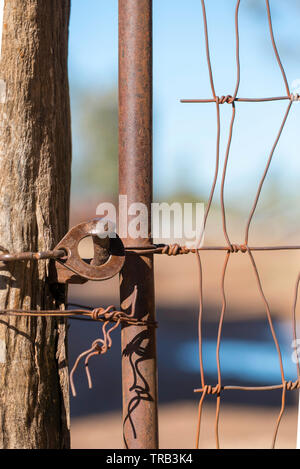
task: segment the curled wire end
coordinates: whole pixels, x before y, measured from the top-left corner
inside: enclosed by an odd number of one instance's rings
[[[92,319],[97,320],[101,318],[105,321],[102,327],[102,338],[97,339],[94,341],[89,349],[83,352],[78,356],[70,373],[70,385],[73,396],[76,397],[76,391],[74,383],[74,374],[78,366],[81,359],[85,357],[84,365],[89,389],[92,389],[92,380],[89,368],[89,362],[90,358],[96,355],[103,355],[111,348],[112,344],[111,332],[118,328],[122,321],[130,322],[134,319],[138,290],[136,285],[130,299],[131,311],[129,315],[124,312],[116,311],[114,306],[111,305],[105,309],[103,308],[95,308],[91,313]],[[107,331],[106,329],[110,322],[115,322]]]
[[[74,367],[73,368],[70,373],[70,384],[71,390],[73,397],[76,397],[77,396],[76,389],[74,384],[73,375],[75,370]]]
[[[89,369],[89,361],[92,356],[106,353],[107,349],[108,349],[106,345],[104,340],[100,339],[97,339],[97,340],[93,342],[92,347],[93,351],[89,352],[87,356],[84,363],[85,367],[85,370],[89,389],[92,389],[93,386],[92,381],[91,375]],[[103,345],[99,345],[99,341],[101,344]]]
[[[106,353],[110,349],[112,345],[112,340],[110,335],[112,331],[119,327],[121,320],[120,318],[116,318],[116,322],[107,332],[106,328],[110,321],[110,318],[104,323],[102,327],[103,339],[98,339],[93,342],[91,347],[87,350],[83,352],[78,356],[70,373],[70,385],[73,397],[76,397],[76,391],[74,383],[74,374],[78,366],[81,359],[85,357],[84,365],[89,389],[93,387],[91,375],[89,369],[89,362],[90,358],[96,355],[102,355]],[[103,311],[107,311],[105,314],[109,314],[107,312],[111,307],[110,307]],[[115,314],[113,312],[108,315]]]
[[[78,366],[81,359],[87,355],[89,356],[90,354],[94,352],[95,348],[94,343],[93,341],[92,347],[89,349],[81,353],[77,358],[70,373],[70,384],[73,397],[76,397],[77,393],[76,394],[76,389],[74,383],[74,374],[77,369]],[[97,339],[100,340],[102,339]]]
[[[85,368],[88,384],[89,389],[92,389],[93,385],[92,387],[92,381],[88,365],[88,362],[85,363]]]

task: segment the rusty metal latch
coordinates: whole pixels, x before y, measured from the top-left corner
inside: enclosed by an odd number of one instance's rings
[[[110,279],[119,273],[123,266],[125,261],[125,252],[123,244],[117,234],[113,237],[100,238],[97,234],[97,225],[101,218],[95,218],[93,220],[79,224],[71,229],[58,244],[54,250],[63,250],[67,253],[65,258],[55,260],[55,268],[51,274],[51,282],[64,283],[84,283],[89,280],[98,281]],[[92,236],[94,244],[94,258],[90,260],[83,260],[80,256],[78,249],[79,243],[88,236]]]

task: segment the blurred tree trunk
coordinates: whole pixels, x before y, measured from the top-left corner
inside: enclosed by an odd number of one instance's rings
[[[68,80],[67,71],[68,33],[70,0],[5,0],[2,51],[0,71],[0,245],[12,252],[51,250],[68,229],[71,152],[71,141]],[[67,326],[64,320],[0,316],[0,448],[69,448],[69,402],[66,346]],[[0,267],[0,308],[50,309],[57,306],[47,283],[49,261],[17,262]]]

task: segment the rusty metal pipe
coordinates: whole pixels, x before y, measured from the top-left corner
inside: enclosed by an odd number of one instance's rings
[[[147,206],[149,232],[151,228],[152,176],[152,0],[119,0],[119,193],[128,197],[128,205],[134,202],[142,202]],[[122,329],[122,368],[124,448],[137,449],[158,449],[157,384],[156,342],[155,328],[147,326],[124,325]],[[133,254],[126,257],[126,261],[120,276],[120,296],[122,309],[127,311],[135,286],[138,292],[135,314],[136,319],[155,321],[154,283],[153,270],[153,254],[142,255]],[[152,243],[150,231],[148,237],[135,239],[123,238],[124,245],[147,246]]]

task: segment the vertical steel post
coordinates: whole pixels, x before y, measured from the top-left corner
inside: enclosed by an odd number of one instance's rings
[[[145,238],[132,239],[129,235],[123,239],[125,246],[142,246],[151,243],[152,164],[152,0],[119,0],[119,194],[127,196],[128,204],[139,202],[144,204],[148,210],[148,217],[149,236]],[[123,416],[124,443],[126,448],[143,448],[158,449],[157,386],[156,338],[155,328],[151,326],[128,326],[122,328],[122,358]],[[154,283],[153,270],[153,255],[128,254],[120,278],[120,291],[121,307],[128,308],[125,303],[136,287],[138,292],[135,314],[138,319],[155,321]]]

